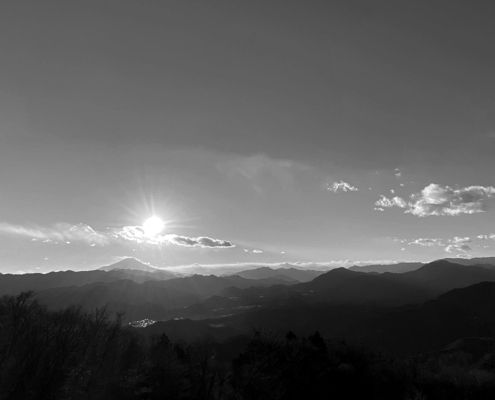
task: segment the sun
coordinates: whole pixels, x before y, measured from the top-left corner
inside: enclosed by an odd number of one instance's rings
[[[163,230],[165,225],[164,221],[160,218],[156,216],[152,216],[144,221],[142,225],[142,227],[146,236],[154,236],[158,234]]]

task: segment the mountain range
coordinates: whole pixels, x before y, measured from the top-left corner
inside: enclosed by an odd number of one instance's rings
[[[413,271],[423,266],[425,263],[415,262],[401,262],[403,263],[385,264],[380,264],[360,266],[353,266],[349,268],[349,270],[359,272],[371,272],[382,273],[387,272],[396,273],[400,273]]]
[[[91,271],[68,271],[20,275],[0,274],[0,294],[14,294],[28,290],[36,291],[37,299],[53,310],[70,305],[79,305],[88,311],[105,305],[110,311],[124,311],[126,322],[149,319],[158,322],[136,325],[145,336],[165,332],[172,337],[196,339],[205,336],[221,341],[250,333],[254,327],[265,327],[279,333],[291,330],[301,335],[308,335],[317,330],[328,337],[344,338],[373,347],[387,353],[404,355],[441,350],[453,342],[468,337],[492,337],[495,333],[493,317],[495,310],[495,259],[453,260],[438,260],[427,264],[413,263],[394,264],[396,267],[377,265],[366,267],[336,268],[326,272],[291,268],[274,269],[266,267],[256,268],[225,276],[197,275],[180,277],[131,258]]]
[[[262,267],[238,272],[235,274],[247,279],[255,279],[272,278],[276,278],[293,282],[307,282],[324,273],[326,271],[306,270],[299,269],[293,268],[281,268],[273,269],[269,267]]]

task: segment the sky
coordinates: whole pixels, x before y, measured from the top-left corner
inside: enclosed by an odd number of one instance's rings
[[[398,261],[427,261],[448,257],[495,256],[495,68],[493,4],[486,2],[424,1],[407,2],[255,0],[245,1],[34,1],[20,0],[2,4],[0,46],[0,273],[16,273],[90,269],[132,256],[159,267],[265,265],[292,264],[325,266]],[[154,215],[166,222],[162,231],[150,235],[142,223]]]

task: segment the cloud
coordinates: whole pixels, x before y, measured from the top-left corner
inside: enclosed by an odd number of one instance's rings
[[[486,235],[478,235],[477,238],[481,240],[495,240],[495,234],[493,233]]]
[[[460,253],[456,255],[456,258],[470,259],[471,258],[471,254],[467,253]]]
[[[394,171],[394,175],[398,178],[400,178],[402,174],[399,168],[396,168]]]
[[[138,226],[126,226],[121,229],[117,230],[112,233],[113,237],[122,239],[140,244],[159,245],[175,245],[187,247],[218,248],[231,248],[236,246],[229,241],[204,237],[187,237],[174,234],[160,235],[153,235],[155,236],[146,235],[142,227]]]
[[[87,225],[81,223],[79,224],[73,225],[66,223],[58,223],[50,228],[35,226],[28,227],[1,222],[0,225],[0,233],[28,237],[36,240],[40,240],[46,243],[52,241],[62,241],[66,242],[71,241],[81,241],[90,244],[95,244],[104,245],[109,243],[109,238],[104,234],[97,232]]]
[[[359,189],[341,180],[340,182],[333,182],[332,186],[327,187],[327,190],[337,193],[339,191],[347,192],[348,191],[358,191]]]
[[[437,246],[444,247],[444,251],[451,253],[453,252],[457,252],[466,254],[471,252],[472,248],[466,243],[472,243],[472,239],[469,237],[459,237],[455,236],[454,238],[444,241],[439,238],[432,239],[428,238],[422,238],[416,239],[408,244],[410,245],[415,244],[417,245],[430,247],[433,246]]]
[[[466,244],[462,243],[458,243],[460,244],[452,244],[446,247],[445,246],[445,251],[448,252],[458,252],[466,254],[471,252],[472,250],[470,246]]]
[[[167,235],[163,236],[165,244],[174,244],[182,246],[190,247],[223,248],[228,248],[235,247],[235,245],[229,241],[223,240],[214,239],[207,237],[199,237],[195,238],[175,235]]]
[[[386,197],[382,194],[380,200],[376,201],[375,205],[381,208],[388,208],[396,206],[397,207],[403,208],[407,208],[407,202],[403,199],[397,196],[394,197],[390,199]]]
[[[434,216],[457,216],[463,214],[471,214],[484,212],[488,209],[490,201],[495,198],[495,187],[471,186],[465,188],[457,189],[432,183],[419,192],[410,196],[411,200],[407,202],[403,198],[396,197],[389,199],[382,195],[375,205],[382,207],[398,207],[406,209],[405,213],[409,213],[419,217]]]
[[[443,186],[432,183],[426,187],[419,193],[411,196],[412,202],[408,204],[411,206],[407,212],[420,217],[435,215],[455,216],[462,214],[471,214],[483,212],[487,210],[489,201],[495,197],[495,187],[472,186],[460,189],[454,189],[448,186]]]
[[[470,237],[466,237],[462,238],[463,237],[457,237],[457,236],[452,239],[449,239],[448,242],[453,244],[457,244],[468,243],[472,242],[472,240]]]
[[[420,238],[408,243],[411,244],[416,244],[422,246],[429,246],[427,247],[436,246],[445,246],[442,242],[442,240],[437,238],[433,239],[427,238]]]

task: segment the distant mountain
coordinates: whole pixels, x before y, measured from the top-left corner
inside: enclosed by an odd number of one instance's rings
[[[440,260],[422,266],[414,271],[399,273],[370,273],[358,272],[343,268],[336,268],[320,275],[309,282],[286,286],[276,285],[268,287],[234,288],[226,289],[221,295],[245,299],[260,299],[259,302],[265,303],[271,299],[275,301],[297,295],[304,297],[306,303],[317,302],[340,304],[344,303],[353,304],[369,304],[395,306],[411,303],[416,303],[430,299],[452,289],[464,287],[484,281],[495,281],[495,272],[482,267],[458,265],[444,260]]]
[[[393,273],[401,273],[413,271],[423,266],[425,263],[415,262],[403,262],[405,263],[387,264],[381,264],[361,266],[354,266],[349,268],[349,270],[357,272],[364,272],[371,273],[369,272],[382,273],[388,272]]]
[[[473,265],[468,266],[452,263],[445,260],[439,260],[422,266],[414,271],[404,272],[400,274],[386,272],[379,274],[369,274],[338,268],[321,275],[308,283],[294,286],[295,289],[303,287],[309,288],[315,291],[331,291],[332,296],[341,299],[351,298],[374,299],[397,299],[399,305],[401,300],[407,299],[422,298],[426,295],[431,298],[452,289],[465,287],[485,281],[495,281],[495,271]]]
[[[412,262],[402,262],[404,263],[388,264],[383,264],[350,267],[349,270],[359,272],[368,272],[383,273],[387,272],[394,273],[402,273],[414,271],[420,268],[428,263]],[[447,258],[443,260],[453,263],[467,266],[482,265],[486,268],[490,269],[491,267],[495,268],[495,257],[487,257],[483,258],[472,258],[468,259],[458,258]]]
[[[281,268],[273,269],[269,267],[261,267],[259,268],[238,272],[235,274],[244,278],[251,279],[259,279],[274,278],[287,279],[287,278],[301,282],[307,282],[324,273],[326,271],[307,270],[292,268]]]
[[[268,310],[284,308],[295,310],[320,305],[326,307],[331,305],[341,309],[349,306],[370,308],[393,307],[423,302],[455,288],[459,288],[485,281],[495,281],[495,271],[476,266],[465,266],[440,260],[425,265],[416,270],[399,274],[386,272],[381,274],[357,272],[342,268],[337,268],[321,274],[309,282],[293,283],[276,278],[247,279],[236,275],[223,277],[196,275],[165,280],[159,278],[161,271],[153,272],[119,269],[108,271],[65,272],[48,274],[13,275],[0,275],[0,287],[7,293],[17,293],[21,290],[33,289],[38,291],[38,299],[53,309],[72,304],[80,304],[87,310],[107,304],[112,311],[126,311],[128,320],[163,319],[186,317],[199,318],[221,317],[230,314],[249,313],[262,308]],[[307,319],[302,313],[298,318]]]
[[[52,272],[44,274],[39,273],[31,274],[0,274],[0,295],[7,294],[17,294],[23,291],[32,290],[37,291],[51,288],[75,286],[81,286],[98,282],[104,283],[107,282],[113,282],[124,279],[128,279],[138,283],[142,283],[151,280],[158,280],[171,279],[168,275],[164,275],[160,272],[156,273],[152,273],[143,271],[125,270],[112,270],[107,272],[100,270],[93,270],[91,271],[66,271]]]
[[[317,277],[313,281],[297,286],[311,291],[311,295],[319,301],[338,303],[367,303],[379,305],[384,305],[395,306],[403,304],[427,300],[430,296],[428,292],[422,287],[406,280],[400,280],[396,278],[398,274],[371,274],[360,272],[351,271],[344,268],[337,268]]]
[[[125,270],[142,271],[152,273],[159,273],[163,277],[168,277],[168,279],[177,278],[177,275],[172,273],[152,266],[144,263],[132,257],[128,257],[117,262],[113,264],[99,268],[99,270],[107,271],[118,270]]]
[[[177,310],[200,302],[216,295],[220,295],[225,290],[233,287],[242,288],[248,288],[254,286],[264,287],[269,284],[255,280],[251,280],[240,277],[225,277],[195,275],[188,277],[165,280],[149,280],[138,284],[130,279],[108,282],[97,282],[78,287],[57,287],[39,291],[38,298],[41,302],[47,304],[50,309],[55,309],[69,305],[81,305],[86,309],[92,309],[107,304],[112,311],[127,311],[127,319],[132,320],[150,318],[154,319],[169,318],[171,310]],[[92,271],[102,274],[121,273],[122,269],[108,272],[100,271]],[[144,313],[144,310],[149,310],[153,313]],[[287,286],[286,282],[280,286]],[[149,275],[155,276],[155,272]]]
[[[478,258],[446,258],[445,260],[450,262],[468,266],[471,265],[487,265],[494,266],[495,268],[495,257],[482,257]]]
[[[470,310],[476,316],[484,318],[495,315],[495,282],[483,282],[464,288],[452,290],[439,296],[438,300],[446,304],[453,305],[465,310]],[[491,322],[495,325],[495,319]]]
[[[384,276],[377,274],[369,274],[351,271],[344,268],[336,268],[317,277],[309,282],[291,285],[276,285],[268,287],[251,287],[246,289],[234,288],[229,288],[221,292],[223,296],[235,298],[253,305],[258,304],[262,305],[273,304],[283,304],[289,302],[293,303],[297,298],[299,302],[307,304],[321,303],[344,304],[356,304],[383,305],[392,306],[423,301],[432,298],[430,294],[420,286],[394,279],[397,274],[388,274],[393,277]]]
[[[302,282],[300,281],[288,276],[280,274],[278,274],[266,279],[274,279],[288,283],[298,283]]]
[[[52,272],[44,274],[39,273],[31,274],[0,274],[0,295],[7,294],[17,294],[23,291],[32,290],[36,291],[59,287],[80,286],[100,282],[100,283],[115,282],[119,280],[127,279],[137,283],[141,283],[152,280],[166,280],[178,278],[175,274],[148,266],[133,258],[127,258],[116,263],[96,270],[86,271],[64,271]]]
[[[397,275],[397,278],[402,281],[412,283],[421,287],[427,290],[433,295],[437,295],[456,288],[461,288],[485,281],[495,281],[495,270],[491,270],[479,266],[469,265],[462,265],[444,260],[439,260],[425,265],[417,270]]]
[[[147,318],[158,318],[163,316],[160,312],[175,308],[180,308],[202,300],[202,296],[196,293],[163,286],[167,281],[149,281],[139,284],[129,280],[120,280],[113,282],[99,282],[77,287],[63,287],[44,290],[37,293],[37,299],[53,310],[70,305],[79,305],[88,310],[107,305],[112,312],[123,311],[127,313],[127,318],[131,320]],[[153,314],[139,314],[146,310],[153,310]]]

